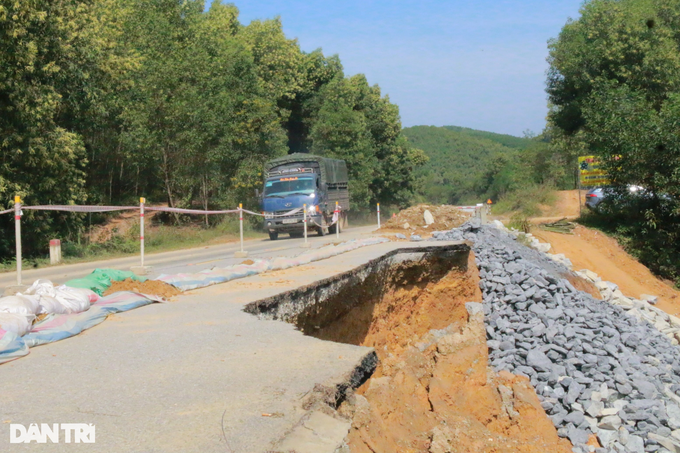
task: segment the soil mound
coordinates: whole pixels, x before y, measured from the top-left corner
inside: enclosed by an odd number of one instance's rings
[[[383,224],[380,231],[391,230],[402,232],[409,232],[419,234],[436,231],[447,230],[460,226],[470,218],[470,215],[451,205],[433,205],[421,204],[401,211],[395,216]],[[424,216],[426,209],[430,212],[434,220],[433,224],[427,226]]]
[[[127,279],[123,281],[114,281],[109,289],[103,294],[106,296],[119,291],[131,291],[144,294],[159,296],[166,299],[169,299],[181,293],[179,289],[167,283],[156,280],[147,280],[144,282],[136,281],[131,279]]]
[[[481,304],[472,304],[477,308],[466,308],[466,302],[482,300],[478,272],[471,254],[466,270],[454,269],[439,280],[405,285],[398,278],[392,281],[380,301],[357,307],[336,322],[315,333],[315,337],[374,347],[380,359],[379,365],[371,378],[342,404],[339,411],[353,420],[347,440],[351,453],[390,453],[394,452],[431,453],[471,452],[508,453],[571,452],[571,444],[558,436],[555,428],[543,409],[528,379],[505,372],[496,373],[489,367],[485,328]],[[368,330],[356,327],[370,322]]]

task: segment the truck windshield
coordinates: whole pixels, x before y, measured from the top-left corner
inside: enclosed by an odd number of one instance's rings
[[[284,196],[294,194],[312,194],[315,190],[315,178],[312,176],[306,176],[302,177],[286,177],[274,180],[269,180],[265,182],[264,195],[265,197],[276,196]]]

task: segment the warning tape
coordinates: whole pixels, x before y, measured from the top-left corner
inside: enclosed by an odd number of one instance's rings
[[[232,210],[217,210],[213,211],[209,210],[204,210],[184,209],[180,208],[160,207],[153,207],[145,206],[145,211],[152,211],[165,212],[185,214],[197,214],[202,215],[206,214],[210,215],[215,214],[223,214],[236,213],[240,211],[238,209]]]
[[[21,210],[46,210],[57,211],[80,212],[105,212],[129,210],[138,210],[140,206],[90,206],[68,205],[40,205],[36,206],[22,206]]]
[[[35,206],[22,206],[21,210],[33,210],[79,212],[107,212],[131,210],[140,210],[140,206],[101,206],[61,205],[37,205]],[[239,213],[239,209],[225,210],[201,210],[164,207],[145,206],[144,211],[151,211],[177,213],[182,214],[209,215]],[[302,211],[302,208],[297,208],[282,214],[269,214],[265,217],[283,217],[292,215]],[[243,209],[242,212],[261,217],[266,215],[259,213]],[[0,211],[0,215],[14,212],[14,208]]]
[[[266,215],[247,210],[244,209],[243,212],[253,215],[270,218],[277,217],[283,217],[295,214],[301,211],[302,211],[303,208],[296,208],[286,213],[280,214],[268,214]]]

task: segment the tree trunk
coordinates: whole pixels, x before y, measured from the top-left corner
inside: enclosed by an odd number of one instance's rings
[[[173,199],[171,190],[169,173],[168,164],[168,159],[167,152],[165,149],[163,152],[163,167],[165,183],[168,199],[168,203],[170,208],[175,208],[175,205]],[[173,212],[176,222],[176,224],[179,225],[179,214]]]
[[[208,211],[208,197],[207,180],[207,176],[203,174],[202,181],[202,194],[204,210]],[[205,217],[205,222],[206,228],[210,226],[209,225],[208,215],[206,212]]]

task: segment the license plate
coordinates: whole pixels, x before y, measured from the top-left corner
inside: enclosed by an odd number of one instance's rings
[[[283,219],[282,222],[284,224],[291,224],[298,223],[298,219]]]

